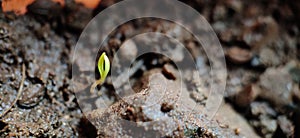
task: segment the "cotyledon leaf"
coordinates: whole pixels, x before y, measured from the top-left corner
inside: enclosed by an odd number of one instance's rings
[[[107,76],[110,69],[110,63],[109,59],[104,51],[100,57],[99,58],[98,63],[97,67],[98,65],[98,70],[100,74],[100,79],[95,81],[92,85],[90,91],[92,93],[93,93],[96,86],[103,83],[105,80]]]

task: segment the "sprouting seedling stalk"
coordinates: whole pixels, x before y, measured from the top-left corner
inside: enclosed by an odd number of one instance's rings
[[[100,76],[99,80],[96,80],[92,85],[90,89],[90,92],[93,93],[95,88],[100,84],[102,84],[105,80],[110,69],[110,62],[105,52],[103,52],[98,61],[98,68],[100,75]]]

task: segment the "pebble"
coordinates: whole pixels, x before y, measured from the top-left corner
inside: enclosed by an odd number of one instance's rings
[[[178,72],[173,66],[169,64],[165,64],[163,67],[162,73],[163,73],[165,77],[171,80],[176,80],[177,76],[179,76]]]
[[[255,20],[245,22],[246,27],[247,26],[244,30],[242,36],[242,40],[248,45],[254,48],[254,49],[258,49],[261,47],[269,45],[275,40],[277,40],[277,38],[279,34],[278,26],[276,22],[272,17],[268,16],[264,17],[255,18],[257,19]]]
[[[127,39],[123,45],[122,45],[120,49],[120,53],[122,57],[119,58],[124,58],[131,61],[132,60],[134,60],[136,58],[138,51],[137,47],[134,41],[130,39],[128,41]]]
[[[235,102],[238,106],[243,107],[249,106],[251,102],[255,100],[255,99],[259,93],[259,90],[256,85],[252,84],[251,84],[247,86],[240,92],[235,96]]]
[[[268,104],[265,102],[252,102],[250,106],[251,106],[251,111],[252,115],[257,116],[262,115],[266,115],[275,117],[277,114],[275,110]]]
[[[261,130],[263,134],[266,134],[275,132],[277,128],[277,121],[266,116],[262,116],[260,117],[261,123],[260,121],[262,129]]]
[[[231,62],[238,64],[242,64],[247,62],[250,61],[253,56],[253,55],[250,50],[243,49],[236,46],[229,48],[227,51],[226,55]]]
[[[34,84],[36,85],[31,85],[23,90],[22,95],[19,101],[17,102],[21,105],[27,107],[31,107],[37,104],[38,104],[39,100],[40,102],[44,95],[44,87],[40,84]]]
[[[260,76],[258,84],[261,90],[260,97],[261,97],[268,100],[272,103],[279,106],[283,106],[292,103],[292,93],[293,83],[292,79],[290,75],[286,70],[279,68],[278,69],[274,68],[269,68]]]
[[[280,64],[281,62],[280,58],[278,56],[272,49],[268,48],[262,48],[260,52],[259,53],[259,60],[263,65],[268,67],[269,66],[276,66]]]
[[[286,116],[279,116],[277,119],[278,125],[283,132],[288,136],[291,137],[293,135],[294,129],[293,123],[289,120],[288,120]]]

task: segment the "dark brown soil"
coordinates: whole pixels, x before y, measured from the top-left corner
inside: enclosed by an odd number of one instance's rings
[[[129,93],[127,84],[118,84],[122,89],[121,93],[116,94],[111,82],[110,76],[101,88],[102,96],[94,98],[94,102],[80,109],[77,98],[90,98],[96,95],[85,95],[76,98],[71,86],[72,72],[72,66],[79,67],[79,72],[83,74],[92,69],[85,69],[84,61],[90,59],[91,55],[82,55],[83,60],[72,64],[71,61],[76,43],[82,30],[94,15],[115,2],[114,0],[103,0],[96,10],[91,10],[67,0],[64,8],[38,1],[28,7],[29,11],[26,15],[17,16],[12,13],[0,13],[0,137],[17,137],[21,136],[30,137],[116,137],[124,136],[143,137],[145,133],[149,137],[291,137],[300,137],[300,61],[300,2],[291,0],[255,1],[250,2],[234,0],[217,1],[189,0],[183,2],[191,6],[201,13],[211,24],[221,43],[225,53],[228,72],[227,84],[223,103],[215,117],[210,121],[203,112],[210,88],[209,65],[204,51],[194,37],[185,30],[168,21],[156,19],[139,19],[131,21],[121,26],[111,33],[104,49],[110,58],[119,47],[129,38],[134,35],[145,32],[154,31],[174,34],[180,42],[184,44],[191,53],[201,73],[200,78],[195,75],[196,70],[187,68],[181,71],[183,77],[182,92],[179,99],[178,93],[181,85],[179,78],[179,73],[175,64],[167,57],[148,54],[138,58],[133,66],[134,71],[129,78],[135,93]],[[120,53],[129,59],[135,56],[137,46],[144,43],[142,38],[140,43],[131,42],[127,43],[129,49],[125,49]],[[171,46],[162,48],[170,49],[179,63],[185,56],[183,50]],[[96,110],[85,112],[92,106],[98,107],[101,100],[112,105],[106,110]],[[191,105],[199,105],[198,110],[191,112]],[[77,82],[76,85],[86,89],[90,87]],[[179,100],[180,104],[173,102]]]

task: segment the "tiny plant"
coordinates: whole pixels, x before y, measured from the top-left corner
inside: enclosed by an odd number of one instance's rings
[[[97,67],[98,65],[98,71],[99,69],[100,76],[99,80],[96,80],[92,85],[90,89],[90,92],[93,93],[95,88],[100,84],[102,84],[105,80],[110,69],[110,62],[105,52],[104,51],[100,57],[99,58],[98,63]]]

